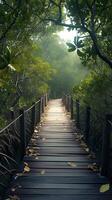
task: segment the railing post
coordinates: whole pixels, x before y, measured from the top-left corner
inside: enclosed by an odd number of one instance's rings
[[[89,139],[90,125],[90,110],[91,110],[89,106],[87,106],[86,109],[86,115],[85,128],[85,140],[88,144],[89,143]]]
[[[42,113],[41,106],[41,99],[40,97],[38,108],[38,124],[40,122],[41,118],[41,111]]]
[[[71,95],[71,106],[70,104],[71,110],[70,108],[71,112],[71,119],[75,118],[74,117],[73,106],[73,97]]]
[[[106,176],[108,176],[109,163],[109,159],[110,155],[109,157],[110,151],[109,153],[110,147],[110,142],[112,127],[111,123],[112,121],[112,115],[108,114],[110,115],[106,115],[106,126],[103,134],[103,138],[102,151],[102,155],[101,170],[101,175]]]
[[[65,107],[67,111],[67,95],[65,95]]]
[[[80,109],[79,100],[76,100],[76,125],[78,129],[80,126]]]
[[[36,105],[35,102],[32,108],[32,120],[31,118],[32,122],[32,134],[34,131],[35,125],[36,121],[35,123],[36,115]]]
[[[63,105],[65,106],[65,95],[63,95],[62,100]]]
[[[14,120],[15,116],[14,113],[15,112],[11,110],[10,112],[10,116],[11,120]]]
[[[43,114],[44,112],[44,97],[42,95],[41,100],[42,112]]]
[[[48,102],[47,97],[47,93],[45,96],[45,106],[47,106],[47,100]]]
[[[21,154],[22,152],[21,158],[23,158],[26,153],[26,139],[25,126],[25,113],[23,109],[21,109],[20,112],[21,117],[20,118],[20,135],[21,145],[22,149],[21,147]]]
[[[44,109],[46,106],[46,95],[44,95]]]
[[[68,113],[69,111],[69,97],[70,96],[66,95],[66,109]]]
[[[71,97],[72,96],[68,95],[68,112],[70,112],[71,106],[70,107],[71,103]]]

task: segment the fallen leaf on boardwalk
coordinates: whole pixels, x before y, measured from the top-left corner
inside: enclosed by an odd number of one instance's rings
[[[9,198],[5,200],[20,200],[20,198],[16,195],[12,196],[9,196]]]
[[[35,139],[33,138],[32,137],[31,142],[35,142]]]
[[[37,160],[40,158],[36,157],[34,158]]]
[[[75,132],[72,134],[77,137],[78,134]]]
[[[16,191],[16,188],[11,188],[11,191],[14,192]]]
[[[68,162],[67,164],[70,166],[74,168],[78,166],[73,162]]]
[[[78,135],[77,133],[76,138],[76,140],[80,141],[81,143],[82,141],[82,140],[84,137],[84,135]]]
[[[30,167],[26,165],[24,168],[24,172],[30,172]]]
[[[38,139],[40,136],[39,135],[35,135],[35,139]]]
[[[107,192],[110,188],[110,184],[103,184],[102,186],[101,184],[100,191],[102,193]]]
[[[42,141],[45,141],[46,139],[47,138],[42,138]]]
[[[18,177],[23,176],[23,173],[17,173],[15,177],[16,180]]]
[[[19,176],[23,176],[23,173],[18,173],[15,175]]]
[[[96,157],[94,153],[92,153],[88,155],[88,158],[96,159]]]
[[[86,148],[85,151],[88,152],[89,152],[89,148]]]
[[[28,166],[28,163],[24,162],[24,165]]]
[[[29,149],[30,154],[31,153],[34,153],[34,149]]]
[[[19,188],[23,188],[22,187],[21,185],[17,185],[13,188],[11,188],[11,191],[14,192]]]
[[[90,169],[95,172],[98,172],[99,170],[96,164],[97,163],[93,163],[93,164],[88,165],[88,169]]]
[[[84,148],[87,148],[87,145],[83,142],[81,142],[80,146]]]
[[[37,131],[35,128],[34,133],[38,133],[38,129]]]
[[[46,174],[45,173],[45,170],[43,170],[39,173],[42,175]]]

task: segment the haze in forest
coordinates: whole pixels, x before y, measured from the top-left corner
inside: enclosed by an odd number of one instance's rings
[[[77,85],[84,79],[88,72],[88,69],[84,67],[81,63],[80,59],[75,52],[69,53],[68,50],[65,40],[62,40],[59,36],[59,34],[51,34],[53,35],[48,35],[43,37],[39,44],[41,48],[41,54],[44,59],[51,65],[54,70],[54,73],[51,79],[48,83],[49,87],[50,95],[52,98],[57,98],[62,97],[63,94],[69,94],[72,90],[73,86]]]

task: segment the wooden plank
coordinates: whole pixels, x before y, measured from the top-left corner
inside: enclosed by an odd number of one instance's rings
[[[66,129],[68,128],[64,129],[65,128],[62,129],[58,128],[60,129],[56,128],[49,128],[49,129],[45,127],[41,129],[40,128],[41,134],[49,134],[47,133],[54,134],[64,134],[73,133],[73,130],[71,129]]]
[[[63,161],[61,162],[65,161],[63,162],[69,162],[69,161],[73,162],[77,162],[81,161],[79,162],[88,161],[88,163],[91,162],[95,162],[95,160],[88,159],[88,156],[84,156],[80,155],[82,156],[77,155],[73,155],[72,157],[71,154],[68,158],[68,156],[45,156],[39,155],[38,158],[38,160],[37,160],[33,157],[26,156],[25,159],[25,160],[30,162],[31,161],[35,161],[33,162],[37,161],[35,162],[42,161],[58,162]]]
[[[37,183],[43,184],[41,183],[54,184],[102,184],[107,183],[107,179],[105,178],[98,178],[98,176],[86,176],[86,179],[85,176],[70,177],[68,176],[45,176],[39,175],[41,176],[36,177],[38,176],[26,176],[19,180],[20,185],[23,184],[29,183],[27,184],[32,185],[32,183],[39,184]]]
[[[74,199],[79,200],[112,200],[112,196],[110,195],[95,195],[97,194],[93,195],[85,195],[87,194],[83,195],[85,194],[74,195],[68,194],[70,195],[57,195],[59,194],[53,195],[48,195],[44,194],[46,195],[40,194],[42,195],[28,195],[20,196],[20,199],[23,200],[76,200]]]
[[[79,175],[83,176],[87,176],[88,174],[88,176],[92,174],[96,174],[96,172],[93,172],[93,171],[86,168],[85,169],[81,168],[83,169],[76,169],[78,168],[74,169],[76,168],[70,169],[71,168],[67,169],[69,168],[62,169],[64,168],[50,169],[48,168],[44,169],[44,167],[42,168],[37,168],[39,169],[35,168],[32,168],[30,172],[31,173],[25,174],[27,175],[38,174],[40,175],[42,170],[45,170],[45,175],[49,175],[50,177],[50,175],[54,176],[58,175],[57,176],[59,175],[60,177],[61,175],[65,176],[69,175],[76,176],[81,176]]]
[[[32,188],[34,189],[28,188],[24,188],[18,189],[18,190],[17,194],[32,195],[39,195],[39,194],[41,195],[46,194],[53,195],[57,195],[57,192],[59,196],[59,194],[68,195],[74,194],[75,195],[101,195],[99,191],[99,187],[92,187],[92,185],[90,189],[90,187],[86,188],[70,188],[66,187],[69,185],[65,185],[67,186],[63,188],[64,187],[60,187],[60,189],[58,184],[56,188],[56,185],[53,189],[53,184],[51,189],[51,186],[50,189],[48,184],[46,188],[44,188],[44,185],[39,186],[42,188],[34,188],[36,189]],[[112,192],[110,191],[109,191],[105,194],[110,195],[112,195]],[[90,198],[91,200],[91,197]]]
[[[92,171],[84,170],[80,169],[82,170],[76,170],[78,169],[74,170],[69,170],[69,172],[67,168],[66,172],[64,168],[63,170],[61,169],[56,170],[58,169],[51,169],[53,170],[47,169],[45,170],[43,167],[42,169],[32,170],[27,174],[28,173],[24,173],[21,178],[23,178],[25,176],[41,176],[39,175],[43,176],[58,176],[56,177],[65,176],[63,177],[67,176],[72,177],[70,176],[74,177],[78,177],[78,176],[82,177],[84,176],[86,178],[91,175],[92,176],[96,176],[98,178],[100,177],[96,175],[95,171],[94,174]],[[42,175],[41,175],[42,170],[43,170],[46,172]]]
[[[39,137],[45,137],[51,139],[68,139],[66,140],[70,139],[74,140],[74,136],[70,134],[55,134],[51,133],[50,135],[50,133],[46,134],[47,133],[41,133],[43,134],[39,135]],[[35,138],[35,137],[34,136],[34,138]]]
[[[72,147],[67,147],[69,148],[61,147],[47,147],[43,146],[39,148],[35,146],[33,146],[33,149],[41,151],[49,152],[47,151],[51,152],[50,151],[58,153],[58,152],[63,153],[63,152],[66,153],[70,153],[68,152],[75,153],[79,152],[89,154],[87,152],[79,147],[74,147],[76,146]]]
[[[21,184],[23,190],[23,188],[36,189],[44,189],[42,190],[47,189],[65,189],[70,190],[68,189],[81,190],[91,190],[91,191],[93,190],[99,193],[100,193],[99,190],[101,184],[100,183],[98,184],[99,183],[85,184],[78,183],[80,184],[75,183],[77,184],[73,183],[75,184],[70,183],[62,184],[64,183],[60,184],[62,183],[55,184],[57,183],[52,184],[54,183],[50,184],[45,182],[46,183],[41,183],[37,181],[38,182],[23,182],[25,183]],[[108,191],[107,193],[112,194],[112,191]]]
[[[67,144],[63,143],[54,143],[56,142],[52,143],[46,143],[46,141],[44,142],[32,144],[29,145],[30,148],[30,146],[33,147],[31,146],[35,147],[39,146],[37,147],[55,147],[53,148],[58,147],[63,147],[67,148],[72,147],[79,147],[79,145],[77,144],[72,143],[74,144],[71,143],[65,143]]]
[[[37,169],[39,168],[43,168],[44,165],[44,169],[74,169],[72,168],[77,169],[88,169],[88,165],[90,165],[90,163],[88,162],[78,162],[70,163],[70,164],[67,162],[43,162],[45,161],[41,162],[37,161],[39,162],[29,162],[29,165],[31,169],[35,169],[33,168]],[[71,166],[73,163],[74,165],[73,167]]]
[[[68,138],[70,139],[61,138],[57,139],[59,138],[52,139],[54,138],[46,138],[46,136],[40,136],[38,139],[38,141],[37,138],[36,137],[32,137],[37,140],[39,144],[39,142],[45,143],[49,142],[47,143],[62,143],[67,144],[65,143],[71,142],[73,145],[73,143],[78,144],[80,143],[76,142],[78,143],[74,142],[75,140],[74,138],[74,140],[71,138],[72,139]],[[45,140],[46,141],[43,141],[43,137]]]

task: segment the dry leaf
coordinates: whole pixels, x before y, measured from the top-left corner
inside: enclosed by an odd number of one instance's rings
[[[42,138],[42,141],[45,141],[46,139],[47,138]]]
[[[14,192],[16,191],[16,188],[11,188],[11,191]]]
[[[87,145],[83,142],[81,142],[80,146],[84,148],[87,148]]]
[[[88,169],[91,169],[92,171],[97,172],[99,171],[97,166],[96,163],[94,163],[89,165],[88,164]]]
[[[30,154],[31,153],[34,153],[34,149],[29,149]]]
[[[15,188],[11,188],[11,191],[14,192],[19,188],[23,188],[22,187],[21,185],[17,185]]]
[[[5,200],[20,200],[20,198],[16,195],[12,196],[9,196],[9,198]]]
[[[88,155],[88,158],[96,159],[96,157],[94,153],[92,153]]]
[[[28,166],[28,163],[24,162],[24,165]]]
[[[45,170],[43,170],[39,173],[42,175],[46,174],[45,173]]]
[[[74,168],[78,166],[73,162],[68,162],[67,164],[70,166]]]
[[[23,176],[23,173],[17,173],[16,176],[21,177],[19,176]]]
[[[100,193],[102,193],[107,192],[110,188],[110,184],[104,184],[100,186]]]
[[[84,149],[87,151],[85,152],[89,152],[89,148]]]
[[[10,198],[6,198],[8,199],[4,199],[6,200],[10,200]]]
[[[40,158],[36,157],[34,158],[37,160]]]
[[[29,166],[25,166],[24,168],[24,172],[30,172],[30,167]]]

